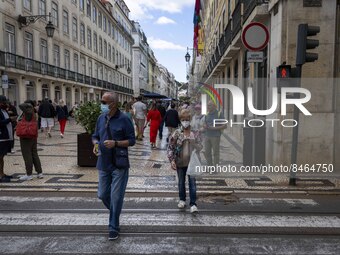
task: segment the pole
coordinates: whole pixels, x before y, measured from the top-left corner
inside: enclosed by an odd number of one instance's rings
[[[296,122],[297,124],[293,129],[292,140],[291,159],[291,163],[292,165],[297,163],[297,153],[298,141],[299,121],[299,110],[296,105],[294,105],[294,109],[293,118]],[[297,83],[297,87],[301,87],[301,77],[302,65],[297,65],[296,68],[296,76],[298,80]],[[294,186],[296,186],[296,172],[291,171],[290,174],[289,185]],[[300,98],[300,94],[295,92],[294,97],[295,98]]]
[[[265,125],[262,127],[254,127],[252,133],[253,131],[253,165],[257,166],[265,164],[266,160],[265,156],[266,142],[266,129]],[[260,110],[264,110],[265,108],[265,87],[266,85],[264,81],[265,79],[264,75],[260,66],[261,63],[255,63],[255,71],[257,75],[257,95],[256,93],[257,101],[257,109]],[[264,116],[256,116],[257,119],[261,119],[264,123],[266,122]]]

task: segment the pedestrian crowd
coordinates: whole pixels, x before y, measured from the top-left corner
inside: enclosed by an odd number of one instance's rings
[[[51,131],[55,124],[55,118],[59,122],[60,130],[60,137],[64,138],[66,123],[70,116],[73,116],[74,111],[78,106],[77,102],[72,108],[70,112],[67,106],[61,98],[57,105],[47,98],[41,101],[27,100],[18,106],[22,114],[18,114],[17,108],[4,95],[0,95],[0,178],[0,182],[10,182],[13,176],[5,174],[4,169],[4,157],[9,153],[15,153],[14,147],[15,137],[16,135],[19,139],[20,147],[23,158],[25,164],[26,174],[18,178],[21,181],[33,180],[33,166],[39,179],[43,178],[43,173],[41,164],[38,153],[37,147],[38,129],[44,134],[46,139],[52,137]]]
[[[168,130],[168,134],[166,138],[167,148],[167,154],[172,170],[176,171],[178,179],[178,193],[179,199],[177,207],[183,210],[186,206],[186,180],[188,180],[190,213],[198,213],[196,190],[197,191],[195,176],[189,174],[189,165],[195,155],[200,159],[200,154],[203,148],[207,165],[214,165],[219,164],[220,156],[220,141],[221,135],[226,125],[214,125],[214,119],[223,119],[223,113],[219,112],[213,102],[208,102],[206,115],[201,114],[201,105],[197,103],[184,102],[179,104],[178,101],[145,100],[140,96],[122,104],[119,102],[117,94],[113,92],[105,92],[101,100],[101,115],[98,117],[95,130],[92,136],[93,153],[98,156],[97,165],[98,173],[98,197],[110,212],[109,223],[109,239],[113,240],[118,238],[120,230],[119,221],[129,175],[129,166],[128,147],[133,146],[138,141],[143,141],[145,128],[149,126],[150,146],[153,150],[157,149],[157,136],[162,142],[164,125]],[[23,112],[19,115],[15,107],[9,102],[5,96],[0,95],[0,182],[10,182],[12,177],[4,173],[4,157],[9,153],[13,152],[15,135],[19,137],[20,146],[26,169],[26,174],[20,177],[21,181],[33,180],[33,166],[38,178],[43,178],[43,172],[37,149],[38,130],[40,129],[46,139],[52,137],[51,133],[56,117],[60,127],[60,138],[64,138],[67,120],[72,116],[78,107],[77,102],[70,111],[62,99],[55,103],[47,98],[37,103],[31,100],[27,100],[18,107]]]

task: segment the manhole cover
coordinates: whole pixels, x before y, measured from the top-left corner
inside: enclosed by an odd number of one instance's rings
[[[161,168],[162,164],[155,164],[154,163],[153,168]]]

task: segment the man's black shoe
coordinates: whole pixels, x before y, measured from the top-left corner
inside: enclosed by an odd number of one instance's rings
[[[109,234],[109,238],[108,238],[110,241],[118,239],[119,235],[119,233],[115,231],[110,231]]]

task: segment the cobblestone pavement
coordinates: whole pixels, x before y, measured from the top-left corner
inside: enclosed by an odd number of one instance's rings
[[[24,163],[20,149],[19,140],[15,141],[15,153],[5,156],[5,172],[14,176],[12,183],[0,183],[0,190],[77,191],[97,191],[97,169],[77,166],[77,134],[83,132],[82,128],[75,124],[74,120],[67,124],[64,140],[60,138],[58,130],[60,126],[55,126],[51,139],[41,134],[38,139],[38,149],[43,168],[44,178],[40,179],[35,178],[31,181],[22,182],[17,179],[25,173]],[[308,176],[299,177],[297,187],[288,186],[288,174],[260,175],[233,175],[225,174],[208,174],[198,180],[198,192],[205,193],[256,192],[326,193],[340,193],[340,183],[339,178],[332,178]],[[145,131],[145,138],[143,142],[138,141],[129,151],[131,164],[128,192],[154,192],[177,193],[175,172],[171,170],[166,155],[166,127],[162,141],[157,140],[157,150],[151,150],[148,141],[148,130]],[[242,161],[242,147],[224,133],[221,143],[221,165],[231,165],[240,166]]]

